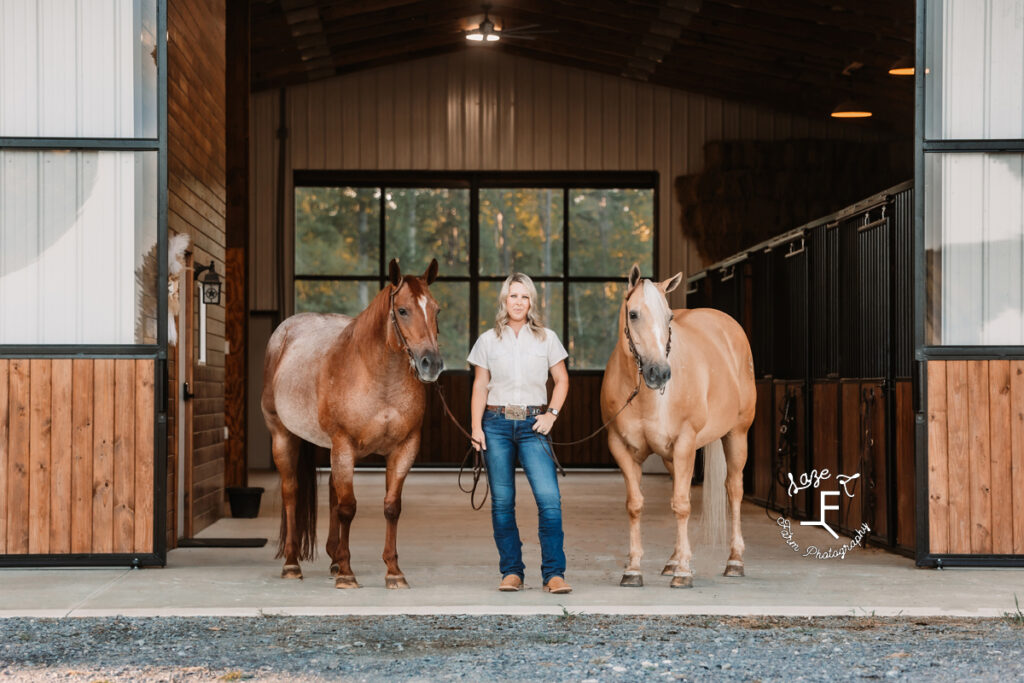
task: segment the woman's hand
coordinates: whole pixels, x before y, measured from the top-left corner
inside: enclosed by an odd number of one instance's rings
[[[472,446],[476,451],[486,450],[486,442],[484,433],[481,427],[475,427],[472,431]]]
[[[547,412],[536,417],[532,430],[543,435],[549,434],[557,417]]]

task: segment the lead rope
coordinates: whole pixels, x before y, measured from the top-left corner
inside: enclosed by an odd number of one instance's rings
[[[486,489],[478,507],[474,502],[476,489],[481,476],[486,472],[486,465],[481,451],[472,446],[476,441],[472,436],[459,422],[450,409],[438,383],[434,384],[445,411],[451,421],[471,443],[461,463],[458,478],[458,485],[461,491],[470,494],[471,507],[475,510],[481,509],[489,494],[489,482],[485,481]],[[573,441],[561,442],[551,440],[549,435],[536,435],[543,438],[547,452],[556,467],[556,471],[564,477],[566,473],[555,455],[554,446],[572,446],[581,444],[594,438],[608,427],[630,404],[640,391],[642,375],[642,362],[630,332],[627,313],[624,329],[630,351],[637,368],[637,384],[620,409],[597,429],[585,437]],[[462,483],[465,466],[473,454],[473,487],[467,490]],[[670,322],[665,353],[667,359],[671,350],[672,331]],[[392,307],[392,320],[401,339],[401,333],[394,316]],[[660,393],[664,394],[665,388],[663,386]]]
[[[489,484],[485,478],[486,489],[479,505],[475,504],[475,494],[480,478],[486,471],[486,465],[481,451],[472,446],[476,441],[472,436],[459,422],[449,407],[439,384],[434,384],[447,416],[460,432],[470,441],[470,445],[460,465],[458,480],[458,485],[461,491],[470,494],[471,507],[475,510],[481,509],[489,494]],[[622,413],[640,391],[640,381],[639,376],[637,384],[621,408],[607,421],[599,428],[584,438],[573,441],[563,442],[552,441],[547,435],[536,435],[544,438],[545,446],[548,453],[555,465],[557,472],[564,477],[566,473],[554,453],[553,446],[569,446],[581,444],[595,437]],[[468,489],[463,486],[463,477],[466,465],[473,456],[473,480],[472,487]]]
[[[486,471],[486,465],[481,451],[472,446],[476,441],[472,436],[459,422],[450,409],[438,383],[434,384],[444,409],[450,420],[463,435],[470,441],[470,445],[460,465],[458,477],[458,486],[462,492],[470,494],[471,509],[478,510],[482,508],[489,494],[489,481],[485,478],[485,490],[478,506],[475,502],[476,490],[481,477]],[[473,476],[472,487],[468,489],[464,487],[462,482],[465,469],[471,456],[473,456],[473,463],[472,468]]]

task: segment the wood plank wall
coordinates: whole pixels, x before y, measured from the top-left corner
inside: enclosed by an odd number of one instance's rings
[[[171,233],[188,233],[192,238],[193,263],[207,265],[212,261],[223,280],[225,273],[226,160],[225,141],[225,72],[225,0],[168,0],[168,225]],[[202,366],[193,358],[196,396],[193,402],[193,465],[191,498],[194,517],[192,530],[194,534],[223,516],[224,458],[225,306],[207,306],[208,362]],[[177,402],[175,383],[169,402]],[[169,538],[169,547],[173,547],[177,538]],[[192,323],[198,331],[198,318]]]
[[[1024,360],[973,360],[969,361],[931,361],[927,363],[928,445],[929,550],[933,554],[1024,554]]]
[[[292,172],[297,169],[578,171],[621,170],[655,170],[659,172],[661,236],[659,268],[663,278],[679,271],[690,274],[704,267],[679,228],[680,211],[672,191],[674,177],[702,170],[704,143],[720,139],[776,140],[801,137],[865,140],[864,131],[822,118],[804,118],[756,107],[486,50],[466,50],[458,53],[411,61],[286,89],[288,138],[285,165],[285,250],[286,306],[291,304]],[[267,311],[277,309],[275,217],[278,158],[279,92],[255,92],[251,106],[250,309]],[[673,306],[683,305],[683,289],[673,294]]]
[[[147,553],[154,552],[154,361],[150,359],[0,359],[0,555]]]

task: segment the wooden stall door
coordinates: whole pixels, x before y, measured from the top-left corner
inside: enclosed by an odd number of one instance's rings
[[[109,556],[149,555],[157,551],[154,542],[154,444],[154,411],[155,363],[153,359],[30,358],[1,358],[0,363],[0,564],[11,563],[20,556],[47,556],[48,563],[60,555]]]
[[[1024,360],[972,360],[968,361],[929,361],[927,369],[928,433],[928,552],[934,555],[997,555],[1016,556],[1024,566],[1024,427]]]

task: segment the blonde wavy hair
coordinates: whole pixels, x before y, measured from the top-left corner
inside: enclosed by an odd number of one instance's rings
[[[529,296],[530,304],[526,317],[527,326],[538,338],[543,340],[546,336],[543,319],[537,307],[537,290],[531,278],[523,273],[513,272],[503,283],[498,298],[498,308],[495,320],[495,334],[500,338],[503,331],[508,324],[510,318],[507,310],[506,303],[511,284],[516,283],[522,284],[527,290]]]

